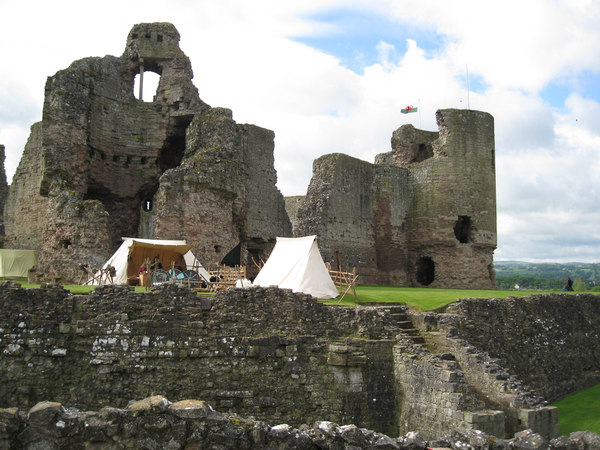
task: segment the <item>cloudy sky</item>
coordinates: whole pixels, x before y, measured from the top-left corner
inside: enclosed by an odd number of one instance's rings
[[[229,107],[238,123],[250,123],[276,131],[275,158],[279,188],[284,195],[304,195],[312,173],[312,160],[326,153],[341,152],[373,163],[375,154],[389,151],[392,132],[406,122],[436,132],[435,111],[441,108],[469,108],[489,112],[495,117],[498,212],[498,244],[495,260],[599,262],[600,256],[600,1],[596,0],[505,0],[499,3],[476,0],[168,0],[82,2],[67,0],[0,0],[3,36],[0,42],[0,144],[6,145],[6,171],[10,183],[33,123],[41,120],[45,79],[84,56],[122,55],[130,27],[139,22],[172,22],[181,34],[180,48],[190,57],[201,98],[212,106]],[[399,109],[420,101],[420,114],[402,115]]]

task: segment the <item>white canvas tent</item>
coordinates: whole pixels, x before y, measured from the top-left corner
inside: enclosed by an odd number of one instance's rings
[[[209,274],[195,257],[190,250],[192,246],[188,244],[183,240],[162,240],[130,238],[122,238],[123,242],[119,248],[105,264],[103,269],[113,266],[117,274],[113,278],[113,284],[127,284],[127,280],[129,276],[137,275],[139,268],[148,257],[151,261],[158,255],[165,270],[170,270],[172,261],[181,261],[185,264],[187,269],[196,270],[200,276],[206,280],[209,280]]]
[[[262,287],[277,286],[284,289],[290,289],[294,292],[300,292],[309,294],[314,297],[324,299],[336,298],[339,294],[320,255],[315,235],[298,238],[289,238],[277,237],[277,242],[268,260],[254,281],[253,285]]]
[[[27,277],[29,269],[35,266],[36,263],[35,250],[24,250],[0,249],[0,277]]]

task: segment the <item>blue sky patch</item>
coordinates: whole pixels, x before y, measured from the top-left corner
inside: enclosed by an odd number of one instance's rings
[[[347,9],[342,10],[330,10],[309,15],[306,19],[334,26],[335,30],[326,35],[303,37],[291,37],[296,41],[320,50],[339,59],[342,65],[360,75],[364,74],[364,68],[379,62],[377,47],[381,41],[394,46],[392,60],[396,62],[400,60],[406,51],[406,39],[414,39],[420,48],[428,54],[433,54],[445,46],[446,37],[438,34],[433,29],[416,27],[408,22],[404,24],[399,24],[372,11],[359,11]]]
[[[558,108],[563,108],[566,100],[572,93],[578,93],[582,98],[594,100],[600,102],[600,75],[589,71],[584,71],[568,78],[564,77],[551,82],[544,87],[540,92],[540,96],[552,106]]]

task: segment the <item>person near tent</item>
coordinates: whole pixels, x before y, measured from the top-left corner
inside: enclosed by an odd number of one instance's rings
[[[158,254],[156,257],[155,255],[154,261],[150,266],[151,269],[155,270],[159,269],[163,269],[162,263],[160,262],[160,258]]]
[[[139,269],[138,272],[137,276],[139,277],[141,273],[143,273],[147,272],[147,269],[145,265],[143,264],[142,264]]]

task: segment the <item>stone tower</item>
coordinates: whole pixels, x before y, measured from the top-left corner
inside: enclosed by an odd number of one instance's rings
[[[317,234],[323,258],[334,266],[349,269],[356,267],[362,283],[375,284],[484,289],[495,288],[495,277],[493,269],[493,252],[496,247],[496,213],[494,128],[492,116],[484,112],[465,110],[439,110],[436,115],[440,132],[428,132],[406,125],[395,131],[392,138],[392,152],[378,155],[374,165],[342,154],[326,155],[314,161],[312,181],[298,214],[295,235]]]
[[[171,23],[136,24],[129,33],[124,53],[119,57],[85,58],[47,79],[42,122],[34,125],[11,189],[5,210],[7,248],[37,249],[38,270],[72,282],[78,278],[79,264],[102,265],[120,244],[122,237],[137,237],[142,229],[145,237],[185,239],[194,245],[200,261],[212,261],[220,248],[227,251],[241,241],[245,258],[249,253],[263,257],[278,235],[291,235],[291,228],[282,197],[275,185],[276,175],[273,165],[273,132],[251,125],[238,125],[232,120],[230,111],[212,108],[201,100],[192,81],[193,75],[189,59],[179,48],[179,33]],[[143,73],[151,71],[161,76],[156,93],[149,103],[135,97],[134,87],[136,75],[143,86]],[[263,196],[268,199],[256,214],[256,201]],[[271,226],[261,228],[255,221],[267,219]],[[264,174],[254,169],[258,165],[264,165]],[[153,224],[146,223],[150,211]]]

